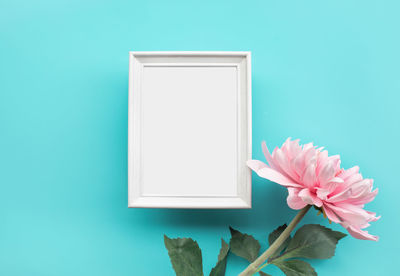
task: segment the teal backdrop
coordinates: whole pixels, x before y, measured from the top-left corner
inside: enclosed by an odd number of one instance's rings
[[[204,269],[207,274],[216,262],[221,237],[229,239],[228,225],[259,238],[265,250],[267,234],[276,227],[290,220],[296,213],[286,205],[286,189],[253,174],[253,208],[249,210],[193,210],[127,209],[127,137],[128,51],[177,50],[252,51],[253,105],[253,158],[263,159],[260,144],[265,139],[270,147],[280,146],[288,136],[326,147],[331,154],[340,154],[344,168],[359,164],[364,177],[375,178],[375,186],[381,189],[376,199],[366,207],[383,216],[368,229],[381,237],[379,242],[362,241],[347,237],[340,242],[335,256],[329,260],[311,261],[320,276],[342,275],[398,275],[398,265],[400,214],[399,200],[400,80],[400,2],[396,0],[326,0],[283,1],[273,0],[247,1],[164,1],[0,0],[0,275],[10,276],[83,275],[174,275],[163,241],[163,235],[195,238],[202,249]],[[246,265],[245,260],[230,256],[226,275],[237,275]],[[303,222],[329,224],[312,210]],[[274,275],[284,275],[275,268],[266,270]],[[340,226],[332,225],[335,229],[342,230]]]

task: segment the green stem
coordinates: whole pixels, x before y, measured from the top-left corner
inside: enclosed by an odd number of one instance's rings
[[[307,205],[307,206],[300,210],[299,212],[277,239],[273,242],[269,248],[262,254],[242,272],[238,275],[241,276],[250,276],[258,272],[258,268],[271,256],[290,235],[291,233],[300,221],[305,215],[312,205]]]
[[[260,271],[265,267],[270,264],[267,262],[266,263],[259,267],[256,271],[256,273]]]

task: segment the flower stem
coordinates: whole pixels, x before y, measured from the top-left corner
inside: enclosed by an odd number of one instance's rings
[[[307,206],[300,210],[299,212],[290,223],[287,227],[281,234],[263,254],[262,254],[252,263],[243,271],[238,275],[240,276],[250,276],[257,272],[260,265],[262,265],[280,246],[290,235],[296,226],[305,215],[312,205],[307,205]]]
[[[259,267],[256,271],[256,273],[259,272],[268,265],[270,264],[267,262],[265,263]]]

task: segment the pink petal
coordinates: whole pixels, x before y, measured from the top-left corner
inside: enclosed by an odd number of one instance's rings
[[[324,200],[326,199],[328,195],[332,195],[334,194],[333,192],[335,191],[339,184],[343,182],[343,180],[337,177],[334,177],[327,183],[321,187],[316,187],[317,191],[321,190],[327,192],[321,193],[316,193],[319,195],[321,194],[321,200],[324,196]]]
[[[376,213],[368,211],[365,212],[369,213],[372,217],[369,221],[370,222],[376,221],[380,219],[382,217],[380,216],[376,217]]]
[[[322,200],[326,200],[328,195],[332,192],[330,190],[325,188],[321,188],[317,187],[316,190],[317,196]]]
[[[309,164],[311,165],[308,165],[305,171],[302,179],[304,184],[308,187],[310,188],[315,186],[316,179],[315,170],[315,165],[313,164]]]
[[[288,158],[290,160],[291,160],[297,156],[302,150],[301,146],[299,144],[299,139],[292,141],[291,142],[291,138],[288,138],[284,143],[281,148],[284,153]]]
[[[375,198],[378,193],[378,188],[368,194],[360,198],[354,199],[352,200],[352,204],[357,205],[365,205],[365,204],[370,202]]]
[[[298,153],[296,157],[294,157],[291,161],[291,165],[292,169],[296,172],[297,175],[301,176],[303,175],[305,170],[311,159],[311,158],[315,157],[316,151],[312,144],[312,143],[305,145],[302,150]]]
[[[317,207],[321,207],[323,203],[321,199],[320,199],[314,194],[309,191],[309,189],[305,188],[307,189],[302,189],[298,194],[299,197],[305,202],[310,205],[316,205]]]
[[[363,180],[363,178],[361,174],[357,173],[358,174],[354,174],[345,180],[345,183],[347,186],[352,185],[355,183],[359,182]]]
[[[289,137],[283,144],[281,148],[281,149],[284,153],[287,157],[288,155],[289,160],[293,157],[291,149],[291,138]]]
[[[323,149],[318,149],[320,150],[320,153],[318,155],[318,159],[316,171],[316,174],[319,176],[321,172],[321,169],[326,165],[329,160],[328,155],[328,151],[321,151]]]
[[[319,173],[318,178],[320,181],[320,185],[323,186],[331,179],[334,177],[335,173],[335,166],[333,162],[332,161],[328,161],[322,168]]]
[[[357,198],[357,197],[361,197],[369,194],[370,193],[371,193],[373,183],[372,179],[365,179],[361,181],[353,184],[351,187],[352,197]]]
[[[316,159],[315,159],[317,152],[315,148],[312,143],[308,143],[310,144],[305,145],[303,149],[303,150],[307,152],[305,152],[304,160],[306,167],[314,158],[316,163]]]
[[[303,152],[298,155],[298,156],[291,160],[291,166],[296,172],[299,176],[303,174],[304,171],[306,166],[305,167],[304,158],[304,152]]]
[[[257,160],[248,160],[247,163],[248,167],[252,169],[252,170],[256,172],[264,168],[268,168],[268,165],[261,161]]]
[[[260,161],[256,160],[249,160],[248,162],[247,160],[247,165],[261,177],[277,183],[284,186],[291,187],[303,187],[300,185],[295,183],[291,180],[286,177],[279,172],[275,170],[268,167],[267,165]]]
[[[325,213],[329,220],[330,220],[336,223],[340,223],[341,221],[337,215],[325,204],[324,203],[323,208]]]
[[[262,150],[266,159],[268,163],[271,168],[277,170],[277,167],[269,151],[265,141],[263,141],[262,144]]]
[[[329,183],[344,183],[344,180],[338,177],[335,177],[330,180],[329,179]]]
[[[378,241],[379,239],[379,237],[378,236],[374,236],[368,233],[368,231],[364,231],[359,228],[353,227],[354,226],[350,226],[346,228],[347,230],[350,234],[352,236],[355,238],[362,240],[367,240]]]
[[[359,167],[357,166],[355,166],[351,168],[343,171],[342,173],[337,176],[343,179],[343,180],[347,180],[347,178],[353,175],[358,173],[359,171]]]
[[[287,203],[290,208],[297,210],[304,208],[307,204],[307,203],[302,200],[298,195],[298,189],[292,188],[288,188],[289,195],[288,195],[287,199]]]
[[[285,154],[281,149],[277,149],[274,158],[275,164],[278,164],[279,168],[281,169],[280,172],[285,174],[292,179],[292,180],[294,183],[297,179],[298,181],[298,175],[292,169],[290,165],[289,157],[285,155]]]
[[[328,199],[326,201],[331,203],[335,203],[347,200],[350,198],[351,194],[351,189],[349,188],[347,189],[345,189],[339,193],[335,194],[337,195],[332,196]]]
[[[368,212],[361,208],[357,206],[355,206],[351,204],[342,204],[339,206],[330,203],[326,203],[326,205],[338,215],[342,220],[347,222],[352,225],[362,225],[369,221],[371,221],[370,220],[372,216]]]

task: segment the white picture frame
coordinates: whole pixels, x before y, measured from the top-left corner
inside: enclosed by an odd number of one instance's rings
[[[139,208],[181,208],[234,209],[251,208],[251,171],[246,165],[246,160],[251,159],[252,139],[251,98],[251,52],[129,52],[129,101],[128,124],[128,207]]]

